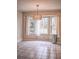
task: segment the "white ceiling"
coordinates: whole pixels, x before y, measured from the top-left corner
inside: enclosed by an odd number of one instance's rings
[[[45,10],[49,10],[60,9],[61,7],[61,0],[17,0],[17,10],[22,12],[29,11],[36,11],[36,5],[38,2],[39,6],[39,10],[44,11]]]

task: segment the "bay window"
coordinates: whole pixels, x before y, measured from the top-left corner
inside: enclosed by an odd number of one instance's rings
[[[26,28],[28,31],[27,35],[38,35],[39,36],[43,34],[44,35],[52,34],[56,34],[56,21],[57,19],[56,18],[58,17],[54,16],[43,16],[41,20],[34,20],[32,16],[27,16],[27,19],[25,19],[29,21],[26,22],[27,24]]]

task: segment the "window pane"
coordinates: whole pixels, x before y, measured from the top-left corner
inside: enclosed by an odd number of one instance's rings
[[[56,34],[56,18],[57,17],[53,16],[51,18],[51,34]]]
[[[36,21],[34,20],[33,19],[30,15],[28,18],[28,34],[35,34],[36,28],[35,29],[36,25]]]
[[[48,34],[48,19],[49,18],[45,17],[43,18],[42,18],[41,22],[40,26],[41,24],[40,29],[40,33],[43,34]]]

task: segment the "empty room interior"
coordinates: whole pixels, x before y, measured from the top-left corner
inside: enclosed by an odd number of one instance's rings
[[[61,59],[61,0],[17,0],[17,59]]]

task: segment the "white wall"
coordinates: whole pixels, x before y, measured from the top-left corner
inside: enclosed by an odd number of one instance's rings
[[[21,12],[17,12],[17,42],[20,42],[22,39],[22,13]]]

